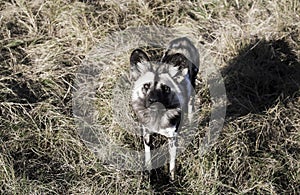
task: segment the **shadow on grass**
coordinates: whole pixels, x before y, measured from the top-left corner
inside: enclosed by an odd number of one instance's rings
[[[294,140],[293,134],[297,134],[297,125],[292,122],[298,116],[295,116],[297,107],[294,103],[294,100],[299,97],[300,77],[300,65],[299,60],[290,45],[285,39],[268,41],[264,40],[256,40],[241,50],[236,57],[231,60],[226,68],[221,71],[225,82],[226,92],[229,103],[227,110],[226,119],[235,125],[233,130],[225,129],[228,133],[223,135],[225,140],[235,140],[235,144],[220,142],[220,146],[217,151],[220,159],[224,159],[219,176],[220,181],[224,184],[232,187],[232,189],[227,189],[221,186],[219,190],[228,193],[234,193],[233,189],[238,189],[246,182],[265,179],[272,182],[275,190],[287,193],[292,193],[295,188],[297,180],[293,179],[293,173],[297,168],[291,162],[298,157],[294,143],[285,140]],[[238,163],[238,169],[232,169],[232,162],[240,157],[234,155],[238,153],[243,160]],[[264,189],[259,187],[251,189],[251,192],[260,194]],[[266,156],[279,164],[270,165],[267,169],[269,163],[266,159]],[[277,109],[277,104],[282,105],[281,110],[271,111],[271,108]],[[233,151],[230,146],[240,146]],[[235,177],[241,174],[238,180],[230,179]],[[267,173],[270,168],[274,172],[271,174]],[[246,116],[249,114],[256,114],[256,116]],[[257,176],[255,175],[261,171],[261,175]],[[276,115],[280,117],[269,118]]]
[[[161,167],[151,171],[150,178],[150,184],[154,193],[157,194],[174,194],[176,193],[177,185],[176,181],[171,181],[169,175],[168,176],[168,171],[166,168],[162,167]]]
[[[224,79],[228,101],[230,103],[227,109],[226,120],[234,120],[238,117],[244,116],[250,113],[262,113],[273,107],[279,102],[284,103],[289,97],[293,98],[299,95],[300,77],[300,64],[295,53],[289,45],[287,41],[282,39],[270,41],[262,40],[255,40],[240,51],[237,56],[230,61],[227,67],[222,70],[222,74]],[[167,169],[165,168],[160,168],[152,171],[150,178],[151,185],[155,193],[168,194],[174,194],[179,190],[186,184],[179,180],[184,177],[184,173],[180,172],[180,167],[177,167],[177,177],[174,182],[170,182]],[[249,145],[251,153],[249,157],[254,156],[260,156],[260,154],[255,152],[252,145],[255,144],[258,132],[254,131],[249,131]],[[275,139],[274,141],[272,137],[266,137],[259,149],[266,152],[270,152],[264,144],[271,142],[280,143],[282,142]],[[276,183],[284,188],[286,188],[285,181],[281,181]],[[284,175],[280,173],[280,178],[287,181]],[[222,176],[219,177],[222,181]]]
[[[300,65],[295,54],[292,49],[284,39],[274,41],[256,40],[252,43],[240,51],[237,57],[231,60],[226,68],[221,71],[224,78],[227,96],[229,103],[226,116],[230,118],[233,117],[233,118],[245,115],[249,113],[259,113],[266,110],[276,103],[276,100],[280,99],[284,99],[295,94],[299,90],[300,82]]]

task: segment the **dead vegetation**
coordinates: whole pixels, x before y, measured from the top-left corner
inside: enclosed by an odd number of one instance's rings
[[[65,0],[43,1],[4,0],[0,2],[0,190],[1,194],[122,194],[150,194],[155,193],[210,194],[299,194],[300,190],[300,93],[299,89],[300,83],[300,3],[296,1],[186,1],[182,2],[157,0],[153,1],[69,1]],[[141,176],[140,172],[117,170],[102,162],[84,145],[77,132],[72,110],[72,95],[75,75],[80,65],[92,49],[98,45],[108,35],[113,32],[144,25],[158,25],[180,29],[194,35],[195,42],[202,43],[207,55],[212,56],[202,61],[205,65],[213,64],[220,69],[225,82],[227,97],[229,102],[224,127],[215,145],[203,156],[198,149],[204,133],[200,130],[208,126],[208,120],[203,120],[199,126],[199,131],[186,152],[178,157],[178,171],[177,180],[173,183],[168,182],[163,168],[157,169],[154,177],[150,181]],[[110,132],[113,139],[121,143],[126,140],[127,146],[140,149],[140,143],[115,124],[109,124],[112,120],[110,106],[111,90],[118,75],[127,70],[129,52],[119,59],[121,63],[113,63],[114,68],[112,72],[108,71],[101,79],[103,85],[97,90],[99,117]],[[198,83],[203,87],[198,89],[201,99],[201,110],[204,116],[209,116],[210,107],[209,92],[204,81],[200,77]]]

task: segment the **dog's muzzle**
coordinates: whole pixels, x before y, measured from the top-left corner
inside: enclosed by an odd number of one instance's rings
[[[155,103],[150,104],[149,108],[151,109],[149,110],[156,111],[165,111],[166,109],[164,105],[162,103],[158,102],[153,102]]]

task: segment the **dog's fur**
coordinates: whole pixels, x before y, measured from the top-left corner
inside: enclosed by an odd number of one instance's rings
[[[161,62],[151,62],[146,53],[139,49],[133,51],[130,58],[131,70],[131,78],[133,82],[132,101],[133,110],[137,116],[140,123],[142,124],[145,150],[145,162],[146,166],[150,171],[151,167],[150,136],[153,133],[157,133],[167,137],[169,141],[170,165],[170,169],[171,179],[174,180],[175,174],[176,140],[178,131],[185,112],[190,117],[194,109],[193,104],[192,92],[195,85],[196,76],[198,72],[199,60],[199,55],[197,50],[188,38],[179,38],[170,42],[169,46],[162,58]]]

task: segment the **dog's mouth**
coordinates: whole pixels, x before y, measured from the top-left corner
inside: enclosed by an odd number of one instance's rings
[[[158,102],[154,102],[156,103],[152,103],[149,107],[150,110],[154,112],[162,112],[166,111],[166,108],[162,103]]]

